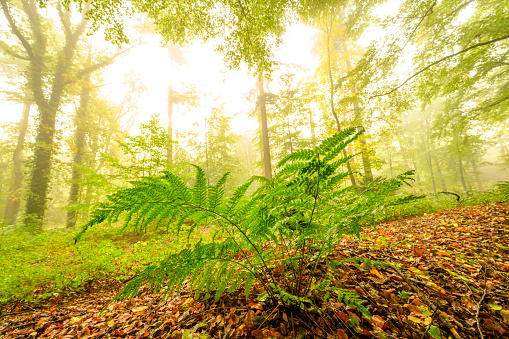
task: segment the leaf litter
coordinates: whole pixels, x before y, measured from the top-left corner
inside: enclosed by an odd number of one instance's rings
[[[179,294],[165,299],[161,293],[154,294],[147,288],[142,288],[135,298],[125,301],[111,301],[121,286],[109,280],[95,281],[95,286],[76,298],[50,300],[29,314],[22,304],[14,303],[3,305],[0,316],[0,338],[174,338],[178,339],[237,338],[402,338],[500,338],[509,336],[509,203],[499,203],[481,206],[462,207],[388,223],[365,229],[360,238],[344,237],[340,245],[329,254],[327,263],[319,263],[313,279],[332,279],[331,285],[357,292],[372,315],[368,319],[357,310],[317,290],[312,291],[313,306],[297,315],[258,300],[262,288],[255,284],[247,301],[242,287],[231,293],[222,295],[217,303],[213,297],[205,300],[197,300],[186,285]],[[353,261],[341,261],[348,258],[355,258],[383,261],[391,265],[373,267]]]

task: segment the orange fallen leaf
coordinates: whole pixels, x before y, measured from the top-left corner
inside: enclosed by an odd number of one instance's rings
[[[348,336],[346,332],[342,329],[338,329],[337,332],[338,339],[348,339]]]
[[[260,339],[264,337],[264,335],[262,331],[257,329],[255,331],[254,329],[251,333],[255,338]]]
[[[373,321],[379,328],[383,328],[385,324],[385,322],[381,317],[377,315],[373,315],[372,318]]]
[[[451,256],[449,252],[444,251],[440,251],[436,253],[438,254],[437,255],[449,257]]]

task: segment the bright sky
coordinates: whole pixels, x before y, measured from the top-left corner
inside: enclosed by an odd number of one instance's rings
[[[212,46],[196,43],[185,48],[185,56],[187,64],[174,67],[173,81],[174,87],[178,90],[182,90],[184,86],[195,86],[198,91],[206,95],[201,101],[202,107],[187,109],[180,105],[174,108],[173,123],[174,129],[181,132],[195,129],[193,123],[203,121],[211,106],[217,106],[220,102],[214,102],[214,98],[219,97],[221,102],[225,103],[226,114],[231,115],[238,114],[233,122],[234,129],[238,134],[253,129],[258,126],[246,118],[246,113],[253,108],[254,104],[248,101],[246,96],[255,86],[255,78],[248,73],[247,69],[237,70],[229,70],[224,66],[222,58],[219,54],[215,53]],[[142,110],[136,119],[138,123],[147,121],[154,114],[160,114],[162,123],[167,124],[167,92],[172,74],[167,48],[161,46],[158,39],[155,35],[147,44],[136,48],[109,68],[104,78],[112,101],[121,102],[124,93],[123,82],[126,75],[130,73],[135,73],[140,77],[147,89],[146,94],[141,98],[140,103]],[[285,63],[294,63],[311,71],[316,67],[317,61],[311,52],[312,42],[314,31],[301,23],[290,28],[284,40],[284,44],[276,53],[278,59]]]

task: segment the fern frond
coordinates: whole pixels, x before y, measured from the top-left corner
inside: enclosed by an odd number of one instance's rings
[[[280,160],[276,166],[276,168],[281,168],[289,162],[302,161],[307,161],[311,160],[314,156],[315,155],[315,151],[311,149],[302,149],[304,150],[299,150],[292,153],[286,156],[282,159]]]

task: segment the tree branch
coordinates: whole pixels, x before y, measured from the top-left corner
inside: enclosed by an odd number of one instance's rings
[[[507,100],[509,100],[509,96],[506,96],[492,103],[482,107],[477,108],[472,111],[479,111],[488,109],[501,103]]]
[[[36,2],[33,0],[23,0],[22,2],[24,9],[25,13],[28,15],[32,33],[34,36],[38,47],[35,49],[34,54],[37,53],[39,58],[42,58],[42,56],[45,52],[46,42],[46,38],[44,34],[44,31],[42,27],[41,20]]]
[[[13,33],[18,39],[27,53],[30,59],[34,59],[35,55],[29,42],[28,41],[23,35],[19,29],[14,21],[10,12],[8,4],[7,5],[7,0],[0,0],[3,12]]]
[[[30,60],[29,57],[23,56],[22,55],[18,53],[7,44],[4,41],[0,40],[0,49],[4,51],[7,54],[13,57],[28,61]]]
[[[130,47],[117,53],[113,56],[100,62],[95,63],[95,64],[84,67],[84,68],[77,72],[76,77],[79,81],[80,80],[86,75],[94,72],[97,70],[110,65],[114,62],[117,57],[126,53],[131,50],[133,46]],[[75,80],[69,80],[66,84],[72,83]]]
[[[461,54],[465,53],[470,50],[486,45],[501,41],[509,38],[509,34],[501,37],[488,41],[476,44],[464,49],[460,51],[446,56],[430,64],[418,71],[413,74],[409,77],[402,83],[396,87],[389,91],[384,93],[371,96],[368,98],[371,99],[377,97],[385,96],[393,93],[408,83],[412,79],[422,73],[434,66],[444,61],[454,57]]]
[[[72,33],[70,25],[69,14],[69,12],[64,13],[63,11],[61,2],[58,2],[57,5],[58,14],[66,36],[71,35]]]
[[[82,15],[81,21],[77,28],[76,29],[72,34],[74,37],[78,37],[82,35],[85,29],[88,22],[87,15],[88,10],[89,12],[90,6],[90,1],[89,1],[85,3],[85,5],[82,10]]]

